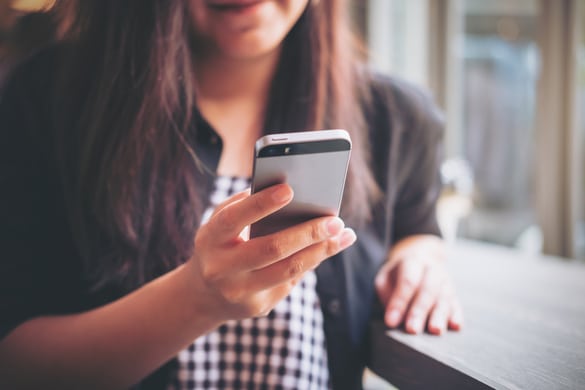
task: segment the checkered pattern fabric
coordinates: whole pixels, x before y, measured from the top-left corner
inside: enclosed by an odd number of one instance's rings
[[[327,358],[322,314],[316,290],[317,279],[314,272],[309,272],[292,290],[289,296],[282,301],[265,317],[228,322],[210,333],[197,339],[194,343],[178,355],[179,369],[170,389],[261,389],[320,390],[329,388]],[[239,178],[219,177],[215,184],[215,190],[211,196],[211,205],[203,220],[211,215],[213,208],[229,196],[243,190],[249,186],[249,180]]]

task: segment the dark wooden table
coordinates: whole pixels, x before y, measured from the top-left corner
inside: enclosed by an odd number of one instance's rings
[[[372,324],[371,370],[401,389],[422,388],[571,389],[585,389],[585,263],[554,258],[524,255],[512,250],[490,245],[462,241],[453,246],[450,257],[450,269],[465,312],[465,327],[460,333],[450,332],[440,337],[425,335],[411,336],[399,330],[388,331],[381,322]]]

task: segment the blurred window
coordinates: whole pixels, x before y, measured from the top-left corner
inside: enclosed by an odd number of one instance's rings
[[[366,4],[366,34],[370,51],[370,60],[374,68],[380,71],[394,74],[417,84],[426,86],[428,82],[427,74],[428,56],[428,24],[424,22],[428,12],[429,0],[368,0]]]
[[[450,186],[446,192],[451,197],[458,187],[452,182],[469,182],[469,177],[451,177],[453,172],[473,177],[473,191],[461,195],[472,201],[472,207],[459,195],[459,205],[452,199],[445,203],[451,209],[441,215],[454,214],[458,221],[458,236],[512,246],[532,252],[543,252],[570,257],[585,257],[585,0],[364,0],[366,11],[365,29],[373,67],[406,79],[430,89],[445,112],[447,121],[446,156],[450,159],[442,171]],[[577,65],[577,83],[570,76]],[[571,38],[578,29],[578,39]]]
[[[536,220],[534,195],[535,121],[536,93],[539,59],[537,40],[538,12],[538,0],[493,1],[468,0],[463,2],[464,36],[462,57],[463,69],[461,88],[462,104],[461,153],[471,166],[475,180],[474,209],[462,225],[461,234],[466,237],[507,245],[523,247],[532,251],[539,251],[542,244]]]
[[[538,0],[369,0],[368,5],[367,35],[373,67],[406,79],[430,89],[434,89],[435,98],[445,108],[447,120],[446,153],[451,159],[445,168],[456,162],[460,172],[465,172],[461,165],[468,164],[474,180],[473,203],[472,212],[459,223],[459,236],[539,250],[542,244],[536,218],[534,195],[535,114],[539,58],[537,35],[539,11]],[[459,220],[462,216],[461,210],[469,210],[468,205],[460,196],[461,208],[449,200],[449,212],[440,211],[442,216],[454,213]],[[445,72],[434,75],[440,80],[433,85],[432,74],[442,65]],[[442,44],[436,37],[441,34],[449,35]],[[433,49],[441,59],[428,58]],[[469,178],[448,178],[452,182]]]

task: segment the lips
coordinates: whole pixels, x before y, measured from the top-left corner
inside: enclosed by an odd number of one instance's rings
[[[210,7],[218,9],[239,9],[248,7],[253,6],[260,3],[265,0],[209,0],[205,3]]]

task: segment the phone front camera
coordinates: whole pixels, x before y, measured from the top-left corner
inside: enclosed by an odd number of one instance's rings
[[[290,154],[292,150],[293,149],[289,146],[286,146],[284,149],[284,154]]]

